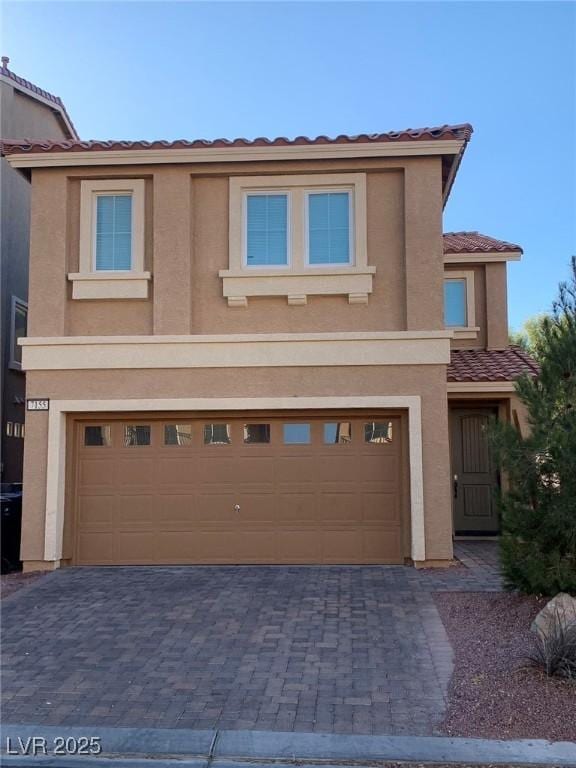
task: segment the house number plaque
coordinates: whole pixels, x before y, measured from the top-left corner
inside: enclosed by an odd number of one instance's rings
[[[27,399],[27,411],[49,411],[49,399]]]

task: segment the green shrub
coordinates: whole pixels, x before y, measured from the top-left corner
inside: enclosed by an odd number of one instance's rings
[[[493,422],[490,432],[495,458],[508,475],[509,489],[501,493],[499,501],[502,523],[500,546],[501,564],[506,587],[534,594],[553,595],[561,591],[576,594],[576,258],[572,257],[572,280],[562,284],[551,316],[544,318],[534,352],[540,366],[538,377],[523,376],[516,384],[516,391],[527,409],[530,434],[524,438],[510,423]]]

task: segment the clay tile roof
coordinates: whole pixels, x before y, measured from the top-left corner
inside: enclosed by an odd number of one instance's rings
[[[444,253],[476,253],[499,252],[523,252],[522,248],[518,245],[494,238],[475,231],[468,232],[448,232],[443,235],[444,241]]]
[[[342,135],[331,138],[325,135],[312,138],[301,136],[291,139],[284,137],[269,139],[261,137],[250,140],[244,138],[205,140],[201,139],[191,140],[159,141],[102,141],[98,140],[84,141],[43,141],[23,140],[5,143],[4,150],[6,154],[41,152],[69,152],[162,149],[183,149],[264,146],[276,147],[289,146],[394,142],[436,140],[462,140],[466,142],[470,139],[473,129],[468,123],[459,125],[448,125],[375,134],[362,134],[354,136]],[[62,103],[58,98],[58,103],[63,107]]]
[[[537,375],[539,371],[538,363],[519,347],[511,346],[502,350],[452,350],[450,363],[447,370],[447,378],[449,382],[477,382],[500,381],[513,381],[523,374]]]
[[[6,77],[25,90],[32,94],[40,97],[44,100],[52,103],[62,114],[73,134],[74,140],[79,140],[78,134],[61,98],[48,92],[31,82],[17,75],[4,65],[0,65],[0,75]],[[18,145],[19,142],[4,142],[3,153],[10,154],[10,146],[14,145]]]

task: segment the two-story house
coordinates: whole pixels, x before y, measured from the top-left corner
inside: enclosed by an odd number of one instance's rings
[[[2,318],[1,323],[2,376],[1,393],[2,422],[1,453],[1,479],[7,483],[20,483],[22,479],[23,448],[25,429],[25,380],[21,364],[21,350],[17,340],[26,334],[28,298],[28,274],[30,195],[30,184],[24,176],[10,166],[5,158],[1,157],[1,229],[0,257]],[[9,67],[9,58],[4,56],[0,65],[0,136],[2,140],[41,139],[60,140],[79,138],[61,99],[17,75]]]
[[[498,531],[491,491],[498,478],[488,454],[484,427],[491,413],[519,421],[521,417],[513,392],[513,378],[534,364],[507,344],[506,261],[520,258],[520,247],[474,233],[442,234],[442,211],[472,131],[469,124],[357,137],[156,142],[22,142],[6,148],[11,165],[32,178],[32,217],[29,336],[22,341],[30,402],[27,417],[22,554],[26,570],[66,564],[309,563],[450,563],[453,535]]]

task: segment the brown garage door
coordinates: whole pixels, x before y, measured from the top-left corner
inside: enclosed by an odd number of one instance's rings
[[[260,416],[237,418],[196,417],[108,419],[76,422],[75,504],[73,517],[74,563],[83,564],[302,563],[402,563],[402,438],[400,417],[376,415],[357,417],[326,414],[323,418],[292,414],[284,418]]]

